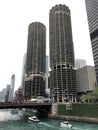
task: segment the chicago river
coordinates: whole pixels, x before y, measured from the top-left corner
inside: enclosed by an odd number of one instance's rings
[[[18,112],[20,113],[16,114],[11,114],[11,110],[0,110],[0,130],[67,130],[70,128],[64,128],[60,127],[60,123],[65,121],[66,120],[52,119],[44,118],[40,118],[40,122],[39,123],[31,122],[28,121],[28,118],[23,118],[22,111],[22,110]],[[70,122],[73,126],[73,128],[71,129],[78,130],[98,130],[98,124],[91,123],[87,123],[79,122],[70,121]]]

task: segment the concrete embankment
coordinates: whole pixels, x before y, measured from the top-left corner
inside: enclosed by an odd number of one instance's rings
[[[72,121],[76,121],[85,122],[94,123],[98,123],[98,118],[92,118],[84,117],[70,116],[56,115],[49,114],[49,116],[47,117],[54,119],[63,119]]]
[[[51,114],[49,114],[49,118],[62,119],[75,121],[90,122],[94,123],[98,123],[98,103],[96,104],[71,104],[63,103],[65,104],[61,103],[56,103],[52,104]]]

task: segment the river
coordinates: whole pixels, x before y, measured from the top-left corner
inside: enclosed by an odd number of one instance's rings
[[[64,120],[49,119],[45,119],[43,118],[39,120],[42,120],[38,123],[30,122],[26,119],[25,120],[22,116],[21,110],[18,115],[16,114],[12,114],[11,115],[10,110],[0,110],[0,130],[69,130],[69,128],[62,128],[60,127],[60,123],[64,121]],[[89,123],[77,122],[70,121],[70,122],[73,126],[72,130],[98,130],[98,124]]]

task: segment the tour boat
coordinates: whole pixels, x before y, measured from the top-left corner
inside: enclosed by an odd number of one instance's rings
[[[28,121],[29,120],[33,122],[40,122],[40,120],[35,116],[31,116],[33,117],[28,117]]]
[[[68,121],[67,121],[60,123],[61,128],[62,127],[71,128],[73,127],[71,124],[70,125]]]

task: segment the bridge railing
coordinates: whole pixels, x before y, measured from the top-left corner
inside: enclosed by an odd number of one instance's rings
[[[36,103],[28,102],[30,103],[26,102],[17,102],[19,103],[15,102],[0,102],[0,109],[3,108],[1,109],[6,108],[13,108],[18,107],[16,108],[20,107],[18,108],[22,107],[20,108],[25,107],[39,106],[51,106],[53,104],[51,103]]]

